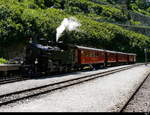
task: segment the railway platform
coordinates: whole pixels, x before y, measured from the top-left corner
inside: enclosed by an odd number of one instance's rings
[[[2,73],[3,71],[4,75],[4,76],[8,76],[8,71],[15,71],[19,70],[19,69],[21,65],[19,64],[0,64],[0,72]]]

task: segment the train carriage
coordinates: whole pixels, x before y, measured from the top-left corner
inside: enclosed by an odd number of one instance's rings
[[[117,62],[120,64],[124,64],[128,63],[128,57],[127,53],[117,52]]]
[[[105,54],[106,61],[104,62],[108,63],[105,65],[115,65],[117,62],[117,52],[108,50],[104,50],[106,51]]]
[[[98,66],[103,65],[104,67],[105,61],[105,51],[103,49],[99,49],[86,47],[80,46],[76,46],[76,50],[78,51],[76,51],[78,54],[77,59],[78,57],[78,64],[83,65],[91,65],[93,66],[100,65]]]
[[[135,63],[136,61],[136,54],[132,53],[128,53],[128,63],[130,64],[131,63]]]

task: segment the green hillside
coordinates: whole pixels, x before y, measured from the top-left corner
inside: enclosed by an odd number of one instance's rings
[[[126,29],[121,25],[141,26],[145,26],[142,22],[132,19],[129,14],[129,10],[135,13],[139,13],[145,16],[150,16],[150,8],[148,4],[145,5],[137,0],[131,2],[130,0],[127,1],[126,4],[122,4],[117,0],[1,0],[0,3],[0,56],[9,59],[12,55],[8,54],[12,51],[12,47],[17,47],[14,52],[18,56],[17,49],[20,53],[22,49],[28,42],[30,37],[37,41],[38,41],[40,37],[55,41],[56,37],[56,28],[60,25],[64,18],[74,17],[82,24],[78,31],[64,32],[60,39],[62,41],[69,43],[93,47],[101,48],[119,51],[128,52],[134,52],[138,54],[139,61],[143,58],[143,49],[149,45],[150,41],[150,37],[146,35],[133,31]],[[146,28],[150,26],[147,24]]]

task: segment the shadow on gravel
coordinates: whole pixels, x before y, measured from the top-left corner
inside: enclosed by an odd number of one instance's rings
[[[115,66],[108,66],[104,68],[100,68],[91,70],[84,70],[71,72],[59,73],[53,73],[48,75],[42,76],[37,76],[39,77],[36,76],[29,79],[32,79],[37,80],[51,78],[58,78],[59,77],[60,78],[65,76],[74,75],[78,75],[79,73],[79,75],[83,72],[93,72],[91,71],[95,72],[93,71],[105,70],[109,69],[113,67],[117,67]],[[117,65],[120,66],[122,65]],[[149,64],[149,66],[150,66],[150,65]]]
[[[54,73],[46,76],[32,77],[31,79],[37,80],[35,79],[39,80],[40,79],[55,78],[59,78],[58,77],[60,78],[65,76],[74,75],[78,75],[79,73],[79,75],[83,72],[93,72],[91,71],[95,72],[93,71],[104,70],[108,68],[100,68],[102,69],[89,70],[85,70],[73,72],[59,73]]]

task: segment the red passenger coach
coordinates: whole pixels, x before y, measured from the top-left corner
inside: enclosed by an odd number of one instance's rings
[[[105,51],[106,59],[107,64],[113,64],[117,62],[117,53],[114,51],[105,50],[106,52]]]
[[[136,61],[136,54],[130,53],[128,53],[128,62],[131,63],[135,63]]]
[[[77,47],[78,57],[78,64],[98,64],[103,63],[104,65],[105,59],[105,51],[101,49],[92,48],[80,46],[75,46]]]
[[[117,59],[118,63],[128,63],[128,57],[127,53],[117,52]]]

